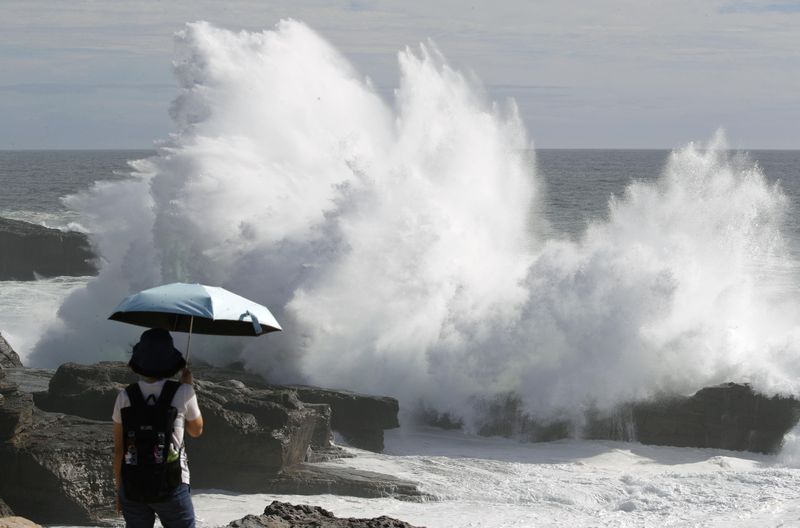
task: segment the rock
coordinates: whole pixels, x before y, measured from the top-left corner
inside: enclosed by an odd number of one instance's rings
[[[303,527],[330,528],[414,528],[414,526],[402,521],[384,516],[372,519],[340,518],[336,517],[330,512],[320,507],[303,505],[294,505],[277,501],[273,501],[260,516],[250,515],[232,522],[226,526],[233,528],[299,528]]]
[[[0,333],[0,370],[10,368],[15,368],[23,366],[18,355],[11,347],[4,337]]]
[[[32,396],[28,393],[14,392],[6,392],[1,395],[3,398],[0,404],[0,441],[10,440],[23,431],[30,428],[33,422],[33,414],[34,408]]]
[[[243,492],[256,492],[264,489],[264,482],[285,468],[304,461],[319,416],[315,409],[305,407],[293,391],[276,391],[264,389],[251,389],[236,381],[221,383],[196,381],[196,388],[205,424],[205,433],[198,439],[187,438],[187,448],[191,458],[192,483],[200,487],[214,487]]]
[[[583,418],[581,428],[566,420],[547,421],[539,420],[525,413],[520,398],[513,394],[505,394],[479,404],[476,410],[480,417],[478,431],[480,435],[513,437],[529,441],[548,441],[575,436],[590,439],[637,441],[646,444],[709,448],[775,453],[780,449],[783,438],[800,420],[800,401],[793,398],[769,397],[756,393],[747,385],[729,383],[702,389],[690,397],[678,396],[662,396],[649,401],[622,404],[611,412],[601,413],[595,410],[588,411]],[[452,418],[426,410],[420,414],[432,426],[442,421],[449,425],[455,422]]]
[[[17,384],[8,379],[6,372],[0,368],[0,395],[15,392],[18,390]]]
[[[113,477],[110,463],[113,451],[110,416],[116,394],[135,377],[123,363],[102,363],[95,365],[64,364],[53,375],[48,393],[35,395],[35,399],[54,411],[67,410],[84,416],[52,413],[33,407],[34,395],[17,391],[7,392],[0,410],[0,428],[4,441],[0,441],[0,494],[16,512],[43,524],[104,525],[115,522]],[[329,407],[322,405],[304,405],[293,390],[251,389],[239,381],[213,382],[201,380],[195,384],[205,423],[205,434],[198,439],[187,439],[193,486],[213,487],[238,492],[267,492],[277,485],[300,487],[304,484],[322,486],[323,478],[311,479],[309,471],[295,475],[289,469],[302,463],[307,454],[315,431],[329,419]],[[392,487],[404,495],[414,495],[414,483],[402,483],[387,476],[363,474],[342,475],[335,480],[327,476],[327,490],[375,497],[379,488],[390,494]],[[101,417],[105,422],[88,418]]]
[[[689,398],[674,397],[653,402],[634,405],[631,411],[637,439],[646,444],[698,447],[710,447],[734,450],[744,450],[765,453],[775,453],[780,449],[784,435],[795,426],[800,418],[800,401],[793,398],[777,397],[770,398],[753,391],[749,385],[729,383],[702,389]]]
[[[113,446],[110,424],[72,416],[51,414],[33,408],[32,399],[22,398],[17,404],[21,407],[28,404],[27,412],[30,417],[28,424],[13,437],[0,443],[0,465],[3,469],[3,477],[0,481],[0,494],[17,513],[42,524],[109,525],[114,517],[114,489],[111,465]],[[5,405],[16,397],[7,397]]]
[[[123,362],[101,362],[93,365],[84,365],[76,363],[66,363],[61,365],[49,381],[49,391],[33,393],[36,406],[46,411],[69,414],[95,420],[110,421],[113,408],[118,393],[128,385],[137,381],[139,377]]]
[[[218,382],[197,380],[195,387],[205,424],[205,433],[198,439],[187,438],[186,443],[191,459],[192,483],[197,486],[222,487],[236,491],[256,491],[264,474],[274,474],[287,466],[304,460],[321,413],[319,409],[306,407],[298,400],[295,392],[290,390],[251,389],[238,380]],[[119,391],[139,379],[123,362],[102,362],[94,365],[67,363],[60,366],[52,378],[47,392],[34,394],[36,405],[43,410],[65,413],[96,420],[110,421],[114,403]]]
[[[0,500],[0,518],[5,517],[9,517],[14,516],[14,514],[10,507],[1,499]]]
[[[50,379],[54,376],[55,369],[37,369],[26,367],[20,367],[18,368],[0,369],[0,373],[5,375],[6,381],[11,382],[18,386],[20,391],[33,393],[36,392],[48,390]]]
[[[305,407],[316,411],[314,429],[311,440],[311,447],[315,449],[327,449],[332,447],[332,430],[331,423],[332,411],[329,405],[325,404],[304,403]]]
[[[367,498],[392,498],[409,501],[420,501],[434,498],[419,491],[415,483],[384,474],[348,468],[340,465],[320,464],[300,464],[284,470],[266,483],[265,493],[300,495],[334,494]]]
[[[0,217],[0,280],[34,280],[37,276],[80,276],[96,274],[97,268],[94,262],[95,256],[91,250],[88,238],[85,234],[74,232],[66,232],[20,221]]]
[[[277,390],[288,389],[296,391],[301,402],[315,404],[328,404],[331,409],[331,428],[342,435],[347,442],[354,447],[382,453],[384,445],[384,430],[399,427],[398,415],[399,405],[395,398],[365,395],[342,390],[335,390],[299,385],[282,386],[269,384],[261,377],[256,374],[248,373],[234,365],[224,368],[212,367],[206,364],[194,366],[196,377],[210,380],[237,379],[251,387]]]
[[[331,428],[342,435],[349,444],[355,447],[375,452],[382,452],[384,447],[384,430],[399,427],[398,417],[399,405],[396,399],[388,397],[371,396],[354,393],[347,391],[341,391],[305,386],[291,386],[298,394],[299,399],[304,402],[330,405],[332,413]]]
[[[23,517],[10,516],[0,518],[0,528],[41,528],[41,526]]]
[[[535,419],[524,412],[523,402],[515,393],[500,394],[492,400],[476,402],[476,414],[481,417],[479,421],[478,434],[484,436],[499,436],[519,438],[528,441],[536,442],[551,441],[569,437],[571,430],[569,422],[563,420],[551,421]],[[445,422],[448,426],[454,422],[452,418],[446,415],[438,420]]]
[[[274,480],[278,479],[280,485],[300,487],[311,480],[302,475],[284,471],[305,461],[322,461],[343,456],[343,451],[330,443],[331,408],[326,404],[307,404],[298,399],[298,392],[292,388],[271,385],[255,380],[248,380],[259,388],[253,388],[238,380],[225,379],[227,372],[205,368],[195,386],[205,425],[205,433],[198,439],[186,438],[193,486],[220,488],[241,492],[267,492],[276,486]],[[126,385],[138,379],[123,362],[104,362],[93,365],[62,364],[51,378],[48,392],[34,393],[35,405],[44,410],[71,414],[95,420],[109,420],[116,396]],[[358,491],[371,486],[369,479],[354,474],[349,481],[347,475],[338,475],[335,487],[327,484],[328,488],[359,495],[376,496],[376,491]],[[403,483],[413,488],[413,483]],[[414,494],[404,489],[403,493]]]

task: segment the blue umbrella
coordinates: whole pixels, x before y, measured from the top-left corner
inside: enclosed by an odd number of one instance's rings
[[[221,288],[199,284],[173,283],[145,290],[127,297],[116,308],[109,319],[150,328],[162,328],[170,331],[189,332],[186,355],[188,360],[191,333],[212,335],[257,336],[282,329],[270,311],[264,306]]]

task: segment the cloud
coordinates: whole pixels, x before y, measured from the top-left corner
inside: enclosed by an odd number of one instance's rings
[[[735,1],[726,4],[721,7],[719,11],[723,14],[743,13],[760,14],[769,14],[773,13],[786,14],[800,14],[800,2],[795,1],[766,3],[754,2],[747,2]]]
[[[0,92],[21,94],[26,95],[87,95],[96,94],[103,91],[130,91],[144,93],[152,93],[155,91],[165,91],[174,92],[174,86],[167,84],[80,84],[55,83],[20,83],[16,84],[0,85]]]

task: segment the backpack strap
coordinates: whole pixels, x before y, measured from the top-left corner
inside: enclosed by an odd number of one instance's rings
[[[140,387],[138,383],[134,383],[125,388],[126,392],[130,401],[131,406],[136,407],[147,405]]]
[[[162,389],[161,393],[155,405],[160,405],[171,406],[174,397],[181,384],[179,382],[172,380],[167,380],[164,385]]]

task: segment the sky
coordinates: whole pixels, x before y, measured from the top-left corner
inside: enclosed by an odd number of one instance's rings
[[[710,137],[717,128],[725,128],[731,147],[753,149],[800,149],[800,0],[745,1],[741,0],[588,0],[583,2],[560,0],[433,1],[403,0],[239,0],[215,1],[0,0],[0,149],[149,148],[172,131],[168,108],[178,89],[172,75],[173,35],[188,21],[205,20],[230,30],[269,31],[283,17],[304,21],[340,50],[390,103],[398,77],[397,52],[431,39],[454,66],[475,75],[493,100],[515,99],[534,144],[540,148],[670,148]]]

